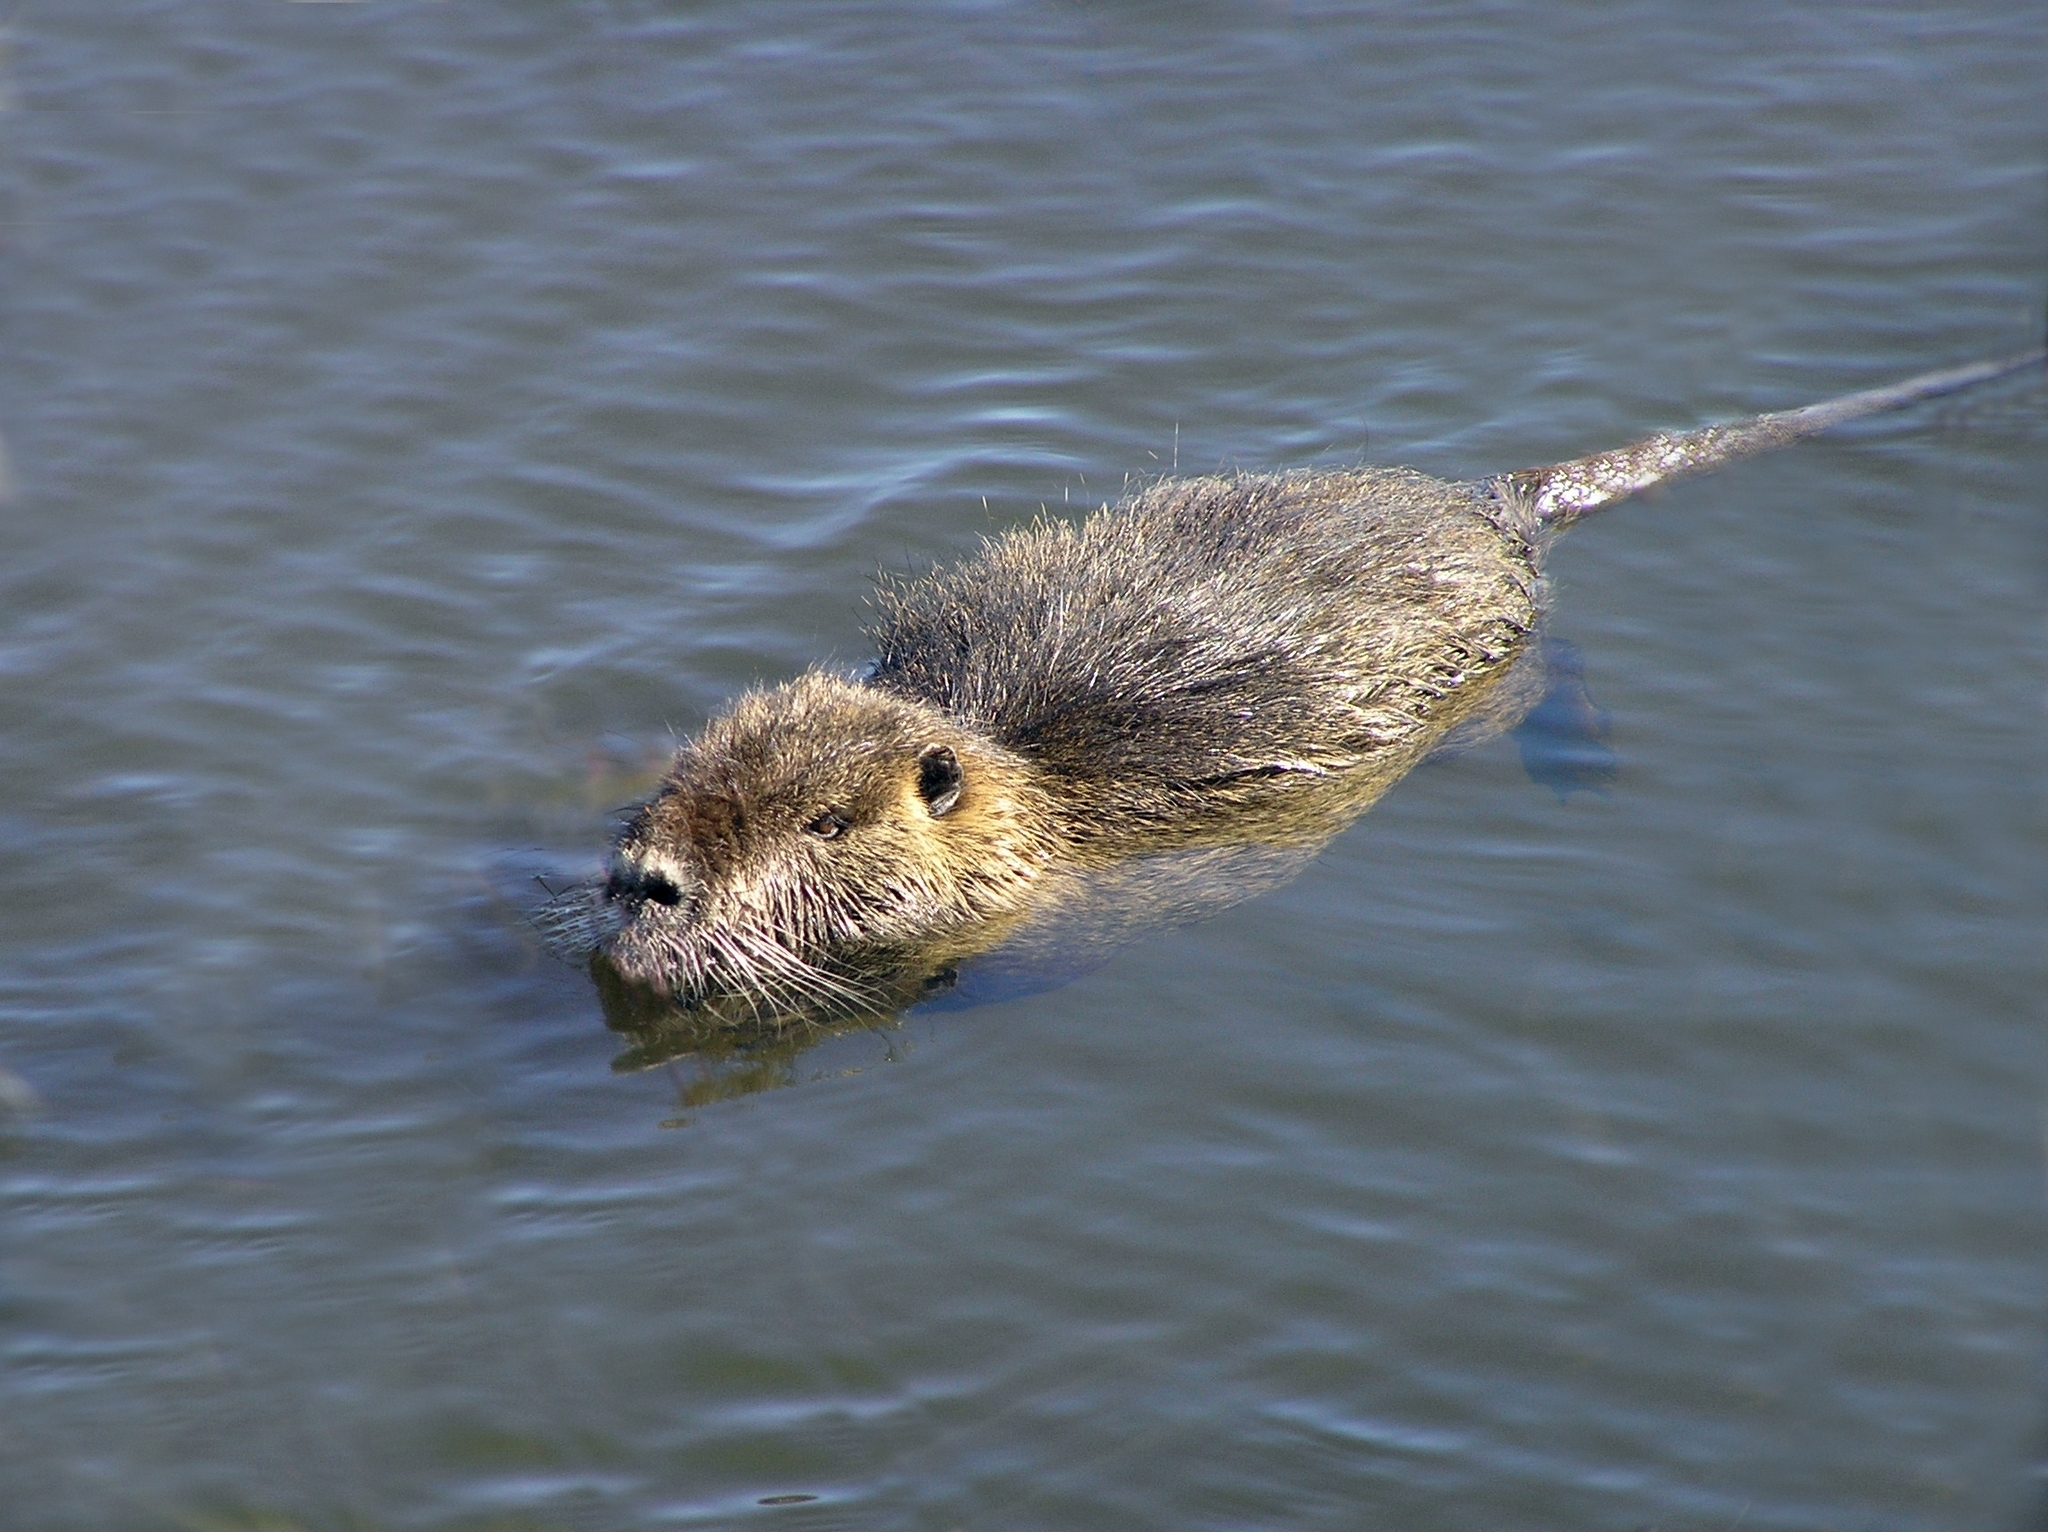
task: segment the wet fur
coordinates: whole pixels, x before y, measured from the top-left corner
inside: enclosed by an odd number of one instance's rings
[[[871,686],[936,708],[1033,763],[1056,795],[1059,835],[1070,843],[1143,850],[1194,827],[1440,733],[1448,700],[1503,667],[1538,619],[1535,529],[1515,526],[1479,495],[1403,469],[1167,481],[1076,526],[1048,521],[999,537],[963,566],[883,587]]]

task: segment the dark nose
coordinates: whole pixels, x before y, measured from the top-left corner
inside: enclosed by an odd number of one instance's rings
[[[614,902],[624,899],[639,899],[673,907],[681,902],[683,892],[674,881],[662,873],[642,869],[629,863],[614,864],[606,882],[605,900]]]

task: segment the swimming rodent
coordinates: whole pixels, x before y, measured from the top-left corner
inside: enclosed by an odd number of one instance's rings
[[[863,974],[893,953],[927,952],[1018,915],[1057,876],[1165,851],[1248,842],[1316,841],[1364,809],[1459,726],[1492,712],[1499,727],[1532,701],[1495,695],[1539,622],[1542,554],[1553,533],[1590,511],[1664,481],[1796,441],[1847,420],[1923,400],[2043,362],[2039,348],[1809,407],[1647,440],[1622,449],[1474,482],[1449,483],[1400,467],[1169,479],[1077,524],[1046,520],[996,536],[963,565],[881,587],[873,666],[857,681],[821,669],[743,696],[680,751],[659,790],[618,835],[605,881],[589,886],[572,918],[610,977],[689,1004],[735,996],[758,1018],[785,1006],[859,1005]]]

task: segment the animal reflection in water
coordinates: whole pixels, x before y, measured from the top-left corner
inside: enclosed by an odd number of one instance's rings
[[[1524,754],[1547,732],[1569,738],[1591,718],[1571,657],[1538,637],[1543,556],[1558,533],[1587,512],[1669,480],[2042,362],[2039,349],[1793,410],[1647,440],[1616,451],[1462,484],[1392,468],[1164,480],[1076,525],[1047,520],[996,537],[965,564],[881,588],[874,663],[858,681],[820,670],[740,699],[679,752],[659,789],[618,835],[605,876],[556,895],[538,918],[553,948],[591,963],[613,1023],[641,1039],[638,1056],[746,1049],[786,1052],[828,1029],[871,1022],[938,995],[974,996],[1079,967],[1150,929],[1197,919],[1280,883],[1423,759],[1531,720]],[[1579,770],[1598,776],[1598,749],[1579,742]]]

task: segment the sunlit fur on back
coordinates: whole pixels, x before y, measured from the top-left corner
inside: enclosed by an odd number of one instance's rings
[[[873,686],[928,702],[1031,761],[1053,781],[1068,839],[1142,843],[1257,799],[1433,737],[1445,723],[1446,700],[1507,662],[1537,618],[1535,547],[1492,500],[1408,470],[1170,480],[1077,526],[1048,521],[1000,536],[965,565],[883,588]]]

